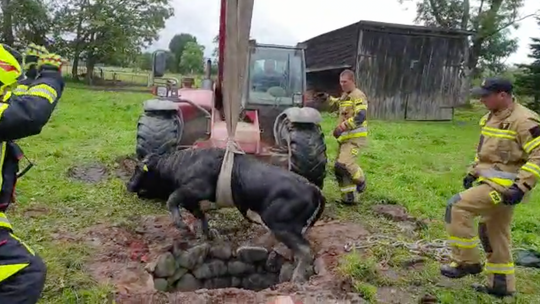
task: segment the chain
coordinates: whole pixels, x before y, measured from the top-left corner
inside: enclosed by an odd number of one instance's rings
[[[397,248],[403,248],[416,255],[423,256],[428,256],[433,258],[438,261],[448,261],[451,256],[451,251],[445,240],[438,239],[430,241],[424,240],[423,239],[413,242],[405,242],[392,237],[381,235],[368,236],[364,241],[356,242],[349,242],[344,245],[344,251],[349,252],[355,250],[361,250],[375,247],[376,246],[392,247]]]

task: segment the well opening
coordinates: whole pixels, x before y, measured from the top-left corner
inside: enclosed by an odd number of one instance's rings
[[[200,242],[194,244],[187,242],[177,243],[168,251],[158,256],[156,260],[148,264],[146,269],[153,277],[155,289],[164,292],[187,292],[202,289],[237,288],[259,291],[290,280],[295,268],[295,263],[273,249],[269,250],[263,247],[251,246],[239,246],[235,248],[230,242],[223,241],[217,242]],[[308,277],[314,274],[313,270],[310,266]]]

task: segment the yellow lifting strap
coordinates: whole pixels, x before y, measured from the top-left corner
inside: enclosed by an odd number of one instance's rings
[[[249,37],[254,4],[254,0],[226,0],[226,24],[225,41],[222,90],[223,94],[223,104],[225,120],[228,134],[226,150],[218,179],[216,193],[216,205],[221,208],[234,206],[231,186],[232,172],[234,161],[234,155],[244,153],[236,142],[235,137],[237,125],[239,118],[241,104],[242,90],[248,62],[248,57]]]

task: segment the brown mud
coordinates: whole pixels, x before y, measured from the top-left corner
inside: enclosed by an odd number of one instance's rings
[[[265,303],[279,295],[291,295],[303,303],[324,300],[323,303],[331,303],[336,300],[346,301],[341,303],[364,303],[359,296],[353,293],[351,284],[339,274],[336,268],[340,257],[345,253],[344,246],[347,242],[358,241],[369,234],[362,226],[350,223],[341,223],[337,221],[320,222],[314,226],[308,234],[308,238],[312,244],[315,254],[323,260],[325,270],[314,276],[307,283],[300,286],[289,282],[280,284],[258,292],[235,288],[213,289],[202,289],[192,292],[161,293],[155,290],[152,277],[145,269],[146,265],[157,258],[161,254],[169,250],[174,242],[191,236],[182,235],[172,224],[168,215],[146,216],[135,221],[133,226],[125,227],[103,224],[93,227],[85,232],[85,241],[95,249],[95,254],[87,266],[88,271],[98,282],[114,284],[117,292],[117,303],[230,303]],[[236,244],[257,243],[267,233],[262,227],[231,223],[231,227],[225,230],[220,229],[220,233]],[[195,219],[187,214],[183,214],[185,220],[194,232]]]
[[[91,163],[87,164],[83,164],[74,166],[68,169],[67,174],[69,178],[87,183],[97,183],[107,178],[108,176],[108,170],[106,166],[102,164],[98,163]]]

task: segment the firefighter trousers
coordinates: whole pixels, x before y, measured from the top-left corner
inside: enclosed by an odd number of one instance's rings
[[[10,229],[0,227],[0,303],[13,304],[37,304],[44,286],[46,274],[46,267],[41,258],[35,254],[33,250],[12,233]]]
[[[481,242],[487,258],[485,268],[488,278],[488,287],[498,289],[504,289],[509,292],[516,292],[514,266],[511,251],[511,223],[513,215],[513,206],[509,206],[502,203],[501,195],[490,186],[486,184],[479,184],[460,193],[451,198],[448,202],[445,219],[450,244],[452,248],[452,258],[456,264],[474,264],[481,263],[478,246]],[[475,217],[480,217],[480,222],[477,230],[473,226]]]
[[[338,156],[335,165],[335,173],[337,181],[339,185],[342,196],[344,196],[349,193],[353,193],[358,190],[359,191],[365,187],[365,179],[364,172],[358,164],[358,157],[361,149],[365,147],[367,139],[365,138],[353,138],[339,144]]]

